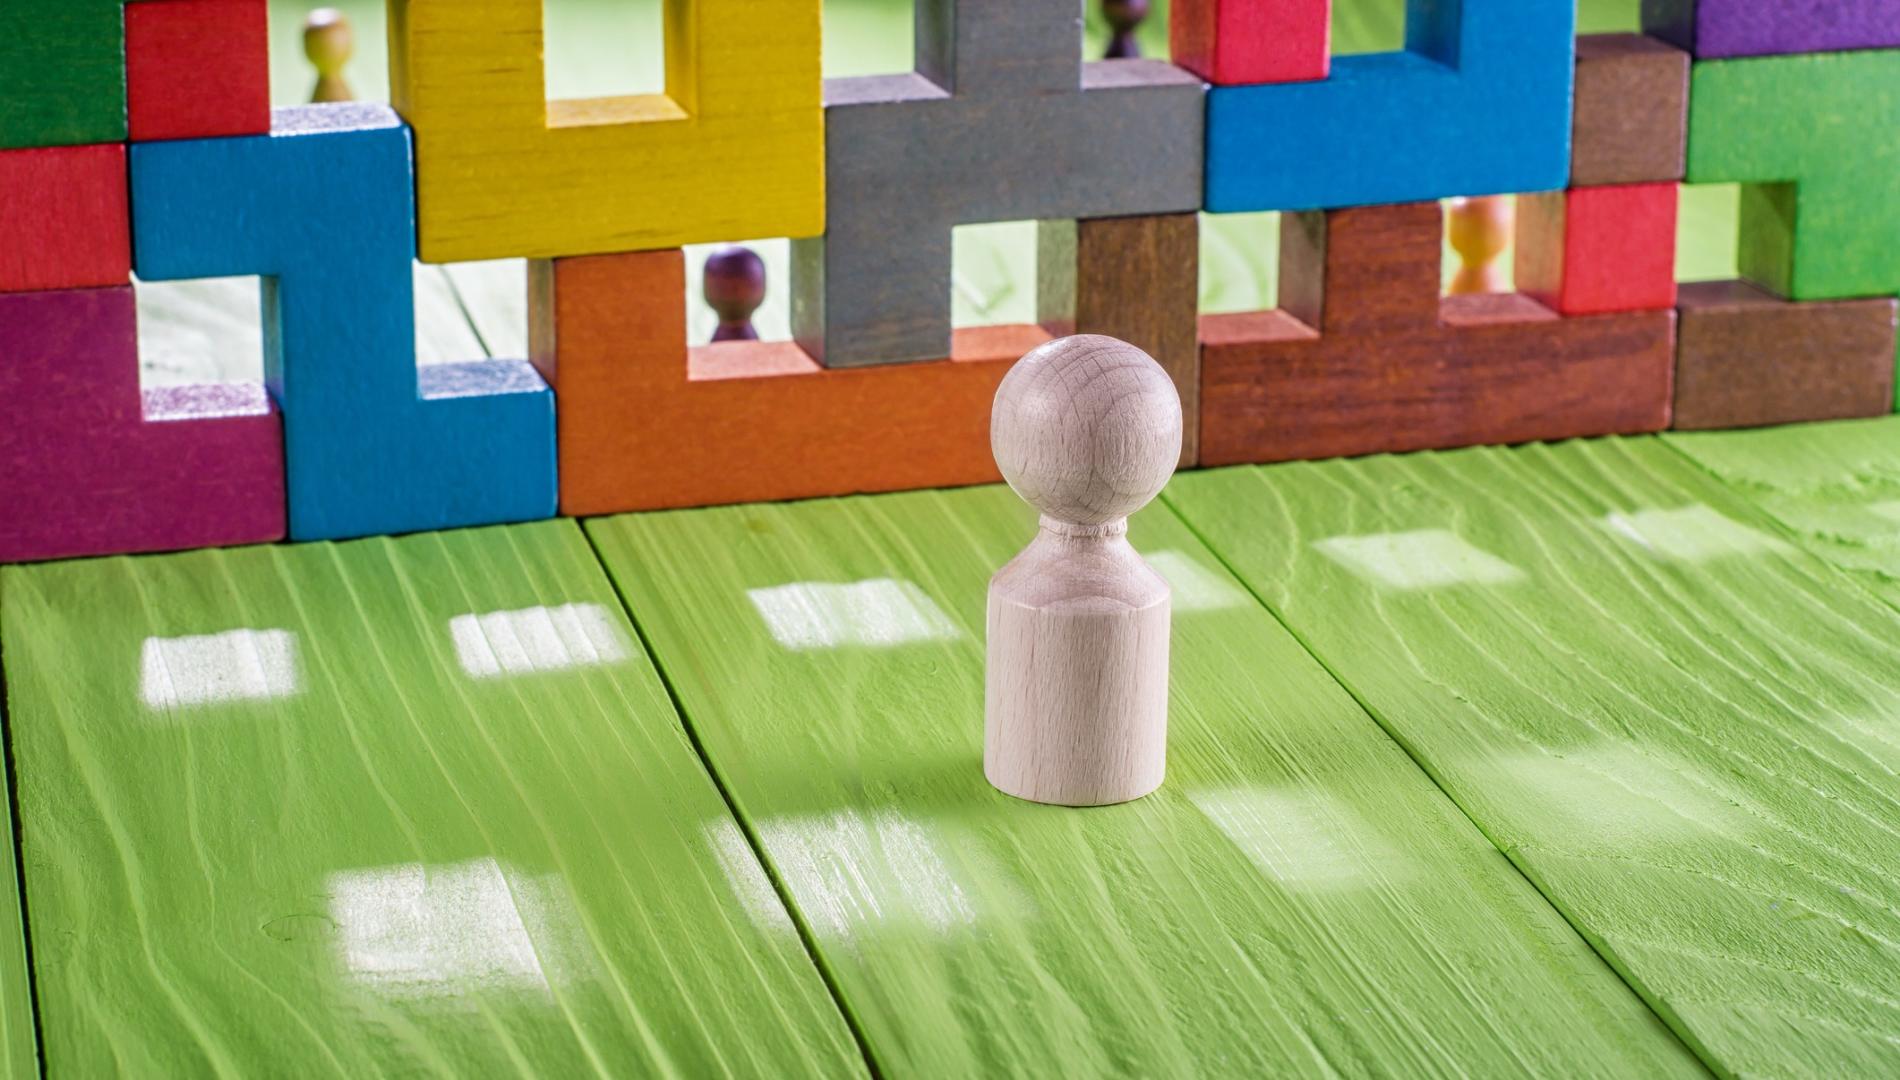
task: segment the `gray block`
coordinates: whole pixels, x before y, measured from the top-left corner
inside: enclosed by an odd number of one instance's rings
[[[943,358],[950,351],[950,233],[955,225],[1030,219],[1064,219],[1178,212],[1199,209],[1202,193],[1204,87],[1197,76],[1160,61],[1122,60],[1081,64],[1080,0],[918,0],[918,74],[827,80],[827,233],[823,238],[794,242],[793,331],[799,344],[828,367],[845,367]]]

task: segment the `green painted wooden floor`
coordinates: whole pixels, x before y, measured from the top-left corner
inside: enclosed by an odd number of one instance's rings
[[[1000,487],[641,515],[350,542],[93,560],[0,570],[0,642],[15,837],[0,861],[0,1057],[15,1075],[177,1075],[1213,1075],[1876,1076],[1900,1070],[1900,436],[1894,420],[1185,473],[1136,524],[1135,539],[1177,587],[1169,783],[1154,798],[1080,812],[1018,803],[989,790],[979,771],[985,578],[1030,535],[1028,511]]]

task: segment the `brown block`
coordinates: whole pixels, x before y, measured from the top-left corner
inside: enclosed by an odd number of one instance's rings
[[[1199,382],[1198,303],[1199,223],[1196,213],[1040,222],[1039,230],[1038,273],[1038,316],[1044,330],[1056,337],[1074,333],[1101,334],[1120,338],[1148,352],[1171,375],[1182,401],[1184,426],[1181,466],[1191,466],[1198,461]]]
[[[1668,424],[1674,354],[1674,311],[1655,311],[1566,319],[1518,293],[1439,297],[1441,211],[1437,202],[1290,214],[1282,220],[1281,310],[1202,318],[1202,465],[1288,460],[1662,430]]]
[[[731,341],[686,348],[683,253],[671,250],[534,262],[531,274],[531,352],[535,364],[557,394],[561,513],[577,515],[984,483],[1000,479],[989,448],[988,425],[993,393],[1010,364],[1050,336],[1035,325],[1003,326],[956,332],[950,359],[880,367],[825,369],[793,342]]]
[[[1742,281],[1688,283],[1680,287],[1676,388],[1673,428],[1684,430],[1713,429],[1884,415],[1893,409],[1897,303],[1892,298],[1828,302],[1789,302]]]
[[[1582,35],[1578,39],[1571,186],[1576,187],[1680,180],[1684,177],[1690,55],[1661,41],[1633,33]]]

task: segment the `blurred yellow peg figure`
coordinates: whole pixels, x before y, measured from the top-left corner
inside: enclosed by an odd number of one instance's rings
[[[354,94],[341,73],[354,52],[353,29],[347,17],[335,8],[324,7],[311,11],[304,21],[303,42],[305,54],[319,74],[311,98],[313,103],[353,101]]]
[[[1449,288],[1451,294],[1506,292],[1502,255],[1511,241],[1516,207],[1510,196],[1486,196],[1452,199],[1447,210],[1447,230],[1450,244],[1460,257],[1461,263]]]

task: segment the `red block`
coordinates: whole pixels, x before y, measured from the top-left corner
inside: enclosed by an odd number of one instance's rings
[[[268,133],[270,124],[267,0],[135,0],[126,6],[127,85],[130,139],[144,141]]]
[[[1679,185],[1673,182],[1587,187],[1518,197],[1516,288],[1566,316],[1670,309],[1676,302],[1675,263]]]
[[[130,251],[126,161],[124,143],[0,150],[0,293],[118,285],[130,281]]]
[[[1331,0],[1176,0],[1169,13],[1172,61],[1216,85],[1242,85],[1320,80],[1329,76]]]

